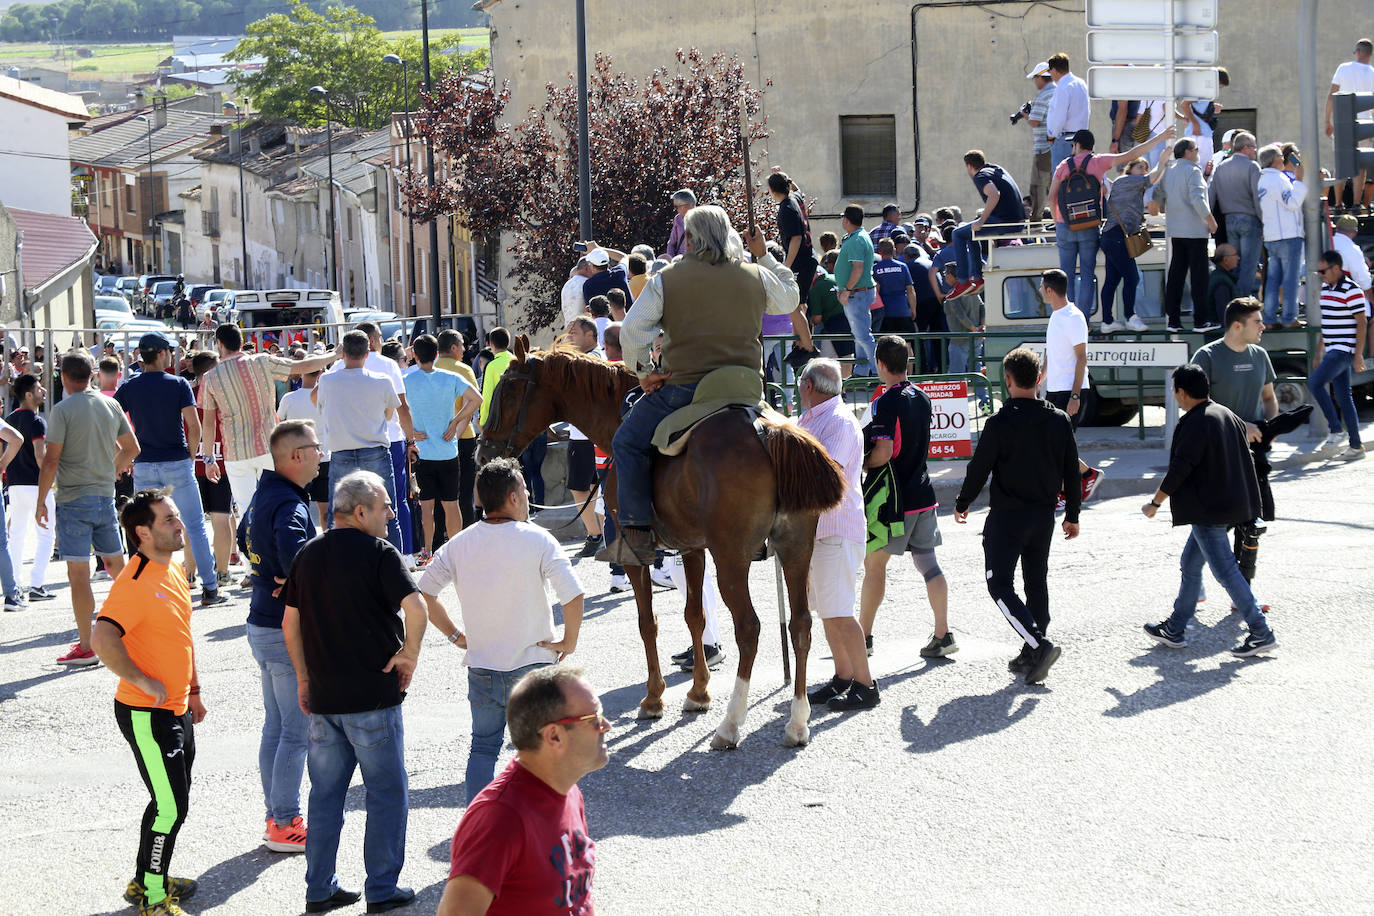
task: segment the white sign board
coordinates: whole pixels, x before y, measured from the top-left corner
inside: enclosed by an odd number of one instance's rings
[[[1145,99],[1164,98],[1213,100],[1219,95],[1219,80],[1216,68],[1178,68],[1173,71],[1174,79],[1172,93],[1169,86],[1169,70],[1163,67],[1137,66],[1096,66],[1088,68],[1087,83],[1090,97],[1097,99]]]
[[[1166,33],[1136,30],[1092,30],[1087,35],[1087,59],[1090,64],[1167,64],[1170,60],[1168,39]],[[1173,62],[1178,65],[1215,65],[1219,58],[1219,40],[1217,31],[1182,32],[1173,34]]]
[[[928,458],[968,458],[972,456],[971,421],[968,400],[968,383],[964,381],[920,381],[915,384],[931,398],[932,410]],[[860,426],[867,426],[872,420],[873,403],[887,389],[879,385],[873,392],[872,399],[859,418]],[[1043,351],[1044,343],[1039,344]]]
[[[1214,29],[1217,24],[1217,0],[1173,0],[1173,23],[1168,22],[1168,0],[1086,0],[1086,23],[1089,28],[1114,28],[1163,29],[1171,24],[1175,28]]]
[[[1119,342],[1090,342],[1086,345],[1088,368],[1163,368],[1172,369],[1189,361],[1189,343],[1181,341],[1146,341],[1124,340]],[[1018,345],[1035,351],[1044,357],[1045,345],[1044,341],[1027,341]]]

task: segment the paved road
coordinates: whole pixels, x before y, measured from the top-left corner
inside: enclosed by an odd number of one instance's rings
[[[713,679],[717,708],[700,716],[680,713],[686,677],[671,676],[666,717],[655,724],[635,721],[644,664],[630,599],[606,596],[606,568],[582,560],[577,569],[593,596],[578,653],[614,721],[611,765],[584,781],[591,827],[598,844],[597,901],[611,914],[778,913],[1042,912],[1195,911],[1369,912],[1374,714],[1371,710],[1370,463],[1284,469],[1275,480],[1280,519],[1262,542],[1259,587],[1282,645],[1273,659],[1239,662],[1224,651],[1238,639],[1239,620],[1214,582],[1185,652],[1152,648],[1139,626],[1165,615],[1174,594],[1182,533],[1140,517],[1136,495],[1094,502],[1084,513],[1082,538],[1054,546],[1051,586],[1054,635],[1065,651],[1044,687],[1026,688],[1004,670],[1016,642],[981,585],[980,512],[963,528],[943,513],[941,561],[951,581],[951,621],[963,650],[951,660],[926,664],[916,654],[930,633],[929,614],[914,569],[894,563],[876,631],[883,704],[868,713],[814,715],[812,745],[797,751],[780,747],[788,693],[782,690],[772,570],[757,564],[752,583],[766,625],[748,720],[737,752],[707,751],[733,671]],[[0,619],[0,810],[7,828],[0,847],[10,878],[0,888],[0,913],[129,913],[118,897],[133,868],[135,824],[147,799],[110,712],[113,677],[105,668],[66,672],[50,662],[71,639],[70,609],[60,600]],[[209,718],[199,730],[196,780],[173,871],[201,878],[192,913],[293,914],[303,911],[303,860],[265,852],[255,751],[261,713],[256,673],[242,635],[245,601],[194,617]],[[461,654],[430,634],[406,711],[412,810],[404,879],[422,892],[411,912],[433,912],[445,878],[448,840],[459,816],[468,719]],[[346,886],[361,885],[362,791],[354,786],[339,865]],[[686,643],[679,595],[659,592],[665,656]],[[811,683],[829,674],[818,627]]]

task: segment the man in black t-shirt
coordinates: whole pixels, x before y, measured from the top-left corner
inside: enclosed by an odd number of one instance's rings
[[[385,539],[388,522],[394,515],[386,487],[379,475],[359,469],[340,479],[334,494],[334,528],[306,543],[297,554],[283,587],[283,634],[297,675],[299,705],[311,718],[307,761],[311,780],[306,847],[306,912],[321,912],[357,902],[361,894],[340,888],[334,871],[347,789],[355,768],[361,767],[367,796],[367,843],[364,850],[368,912],[379,912],[403,906],[415,897],[412,889],[396,886],[404,859],[408,803],[401,705],[415,669],[426,623],[426,607],[397,550]]]
[[[1010,234],[1020,231],[1026,216],[1022,195],[1014,179],[1001,166],[987,162],[983,152],[975,149],[967,152],[963,158],[966,170],[984,201],[984,207],[978,219],[959,225],[952,234],[951,243],[955,248],[958,283],[947,298],[951,299],[980,291],[983,285],[983,259],[980,244],[972,238],[975,232]]]
[[[23,436],[23,444],[5,472],[9,501],[9,552],[16,581],[19,577],[30,528],[36,529],[36,543],[29,587],[20,591],[30,601],[50,600],[56,596],[45,588],[44,582],[55,539],[55,528],[37,526],[34,520],[38,490],[39,469],[46,450],[46,422],[37,412],[45,397],[46,391],[37,375],[22,374],[13,382],[12,392],[19,406],[4,419]],[[51,489],[45,498],[49,517],[55,517],[55,497]]]
[[[873,403],[871,423],[864,430],[869,449],[864,465],[868,472],[865,488],[865,500],[885,502],[900,510],[900,524],[894,519],[880,527],[877,538],[871,525],[865,565],[859,618],[871,653],[873,620],[885,594],[885,569],[890,556],[911,552],[914,565],[923,576],[936,627],[930,641],[919,653],[929,659],[953,654],[959,649],[947,624],[947,584],[934,552],[942,542],[936,518],[937,502],[927,469],[932,409],[929,397],[907,379],[907,368],[911,353],[906,341],[890,334],[877,340],[876,355],[878,377],[887,390]]]

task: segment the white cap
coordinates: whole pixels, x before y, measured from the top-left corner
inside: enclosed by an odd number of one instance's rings
[[[1033,68],[1025,77],[1029,79],[1038,76],[1047,76],[1049,72],[1049,66],[1047,62],[1042,61]]]
[[[1222,138],[1222,144],[1230,143],[1239,131],[1238,129],[1232,129],[1225,132]]]
[[[586,256],[587,262],[594,266],[603,267],[609,265],[610,261],[610,257],[604,248],[599,247],[589,252]]]

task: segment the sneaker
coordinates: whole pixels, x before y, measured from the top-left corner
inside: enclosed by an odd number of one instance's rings
[[[865,686],[856,681],[843,696],[833,698],[827,702],[827,708],[836,711],[844,711],[870,709],[879,705],[881,701],[876,679],[871,686]]]
[[[1258,604],[1258,608],[1260,612],[1267,615],[1271,611],[1271,606],[1268,604]],[[1238,609],[1233,605],[1230,606],[1230,611],[1233,613]]]
[[[4,611],[9,612],[15,612],[24,610],[28,607],[22,596],[16,593],[15,595],[7,596],[4,600]]]
[[[27,600],[31,602],[34,601],[43,601],[55,599],[56,595],[42,586],[30,587],[27,591]]]
[[[1278,644],[1275,635],[1271,631],[1262,636],[1252,633],[1238,646],[1230,650],[1232,655],[1236,657],[1251,657],[1268,652],[1276,648]]]
[[[1181,326],[1172,324],[1167,324],[1165,328],[1166,332],[1173,333],[1179,333],[1183,331],[1183,329]]]
[[[1342,461],[1350,461],[1361,460],[1367,456],[1363,447],[1348,447],[1334,456],[1335,460]]]
[[[90,580],[94,582],[107,581],[111,581],[112,578],[106,569],[100,568],[93,573]]]
[[[239,581],[238,588],[241,590],[250,590],[253,586],[253,576],[251,573],[245,576]]]
[[[229,602],[228,598],[216,590],[203,590],[201,599],[199,603],[201,607],[208,607],[223,604]]]
[[[1221,326],[1218,323],[1210,322],[1203,325],[1197,326],[1194,329],[1195,332],[1202,333],[1209,332],[1220,329]]]
[[[307,830],[304,820],[301,816],[297,816],[288,825],[282,825],[270,820],[267,826],[265,844],[270,851],[288,853],[304,852],[306,844]]]
[[[865,638],[866,653],[869,658],[873,655],[874,647],[873,635],[866,635]]]
[[[920,650],[919,655],[923,658],[934,658],[943,657],[954,654],[959,648],[951,632],[947,632],[944,637],[938,637],[932,636],[928,644]]]
[[[1061,492],[1057,498],[1055,510],[1057,512],[1065,511],[1067,503],[1066,498]]]
[[[969,282],[966,281],[962,282],[958,282],[951,290],[949,294],[945,297],[945,301],[948,301],[959,298],[969,293],[972,288],[973,284]]]
[[[240,566],[242,565],[240,556],[237,551],[231,552],[230,563],[231,566]]]
[[[432,555],[429,550],[424,550],[415,556],[414,562],[417,569],[423,569],[432,561]]]
[[[1158,624],[1146,624],[1143,628],[1146,634],[1158,644],[1171,648],[1177,649],[1187,647],[1187,641],[1183,634],[1176,635],[1167,629],[1167,622],[1162,622]]]
[[[602,547],[602,540],[600,535],[590,535],[586,538],[583,546],[577,555],[579,557],[593,557]]]
[[[1008,662],[1008,670],[1015,673],[1027,671],[1031,667],[1033,652],[1029,644],[1023,643],[1021,650],[1018,655]]]
[[[1315,450],[1320,452],[1341,448],[1349,439],[1344,432],[1336,431],[1328,434],[1320,443]]]
[[[1025,676],[1025,683],[1030,684],[1037,684],[1043,682],[1051,666],[1058,660],[1062,653],[1061,648],[1042,638],[1039,648],[1032,651],[1031,658],[1031,665]]]
[[[610,581],[610,592],[613,594],[624,592],[632,591],[632,587],[627,574],[618,574],[612,575]]]
[[[169,895],[156,905],[150,905],[146,903],[141,904],[138,911],[140,916],[190,916],[178,904],[178,898]]]
[[[232,584],[232,575],[228,570],[217,573],[217,586],[221,588],[228,586]]]
[[[317,913],[330,911],[344,906],[348,906],[357,903],[362,897],[361,893],[346,890],[337,886],[332,895],[324,900],[318,901],[307,901],[305,909],[307,913]]]
[[[1081,477],[1081,501],[1085,503],[1089,500],[1105,476],[1099,469],[1094,468],[1090,468],[1087,474]]]
[[[168,897],[184,900],[193,897],[199,887],[194,879],[171,877],[166,879]],[[140,881],[134,879],[129,882],[123,895],[124,902],[136,906],[145,906],[146,890]]]
[[[691,658],[692,658],[694,651],[693,647],[690,646],[681,652],[671,656],[671,660],[675,665],[679,665]]]
[[[388,899],[380,901],[368,901],[366,908],[367,914],[387,912],[407,906],[413,901],[416,895],[412,889],[404,887],[398,887]]]
[[[1106,335],[1122,331],[1126,329],[1126,325],[1120,321],[1102,322],[1099,331],[1101,334]]]
[[[977,277],[972,280],[965,295],[975,295],[983,289],[985,284],[982,277]]]
[[[1150,331],[1148,325],[1137,315],[1132,315],[1126,322],[1126,328],[1134,332],[1142,333]]]
[[[660,587],[670,589],[677,589],[670,573],[665,569],[658,567],[651,567],[650,572],[652,583]]]
[[[720,667],[725,660],[726,656],[722,648],[719,644],[704,646],[705,656],[708,670],[714,670]],[[689,653],[685,659],[677,664],[684,671],[694,670],[694,653]]]
[[[834,676],[830,681],[820,687],[808,692],[808,699],[813,707],[822,705],[845,695],[853,685],[853,680],[844,679]]]
[[[79,643],[72,645],[68,652],[55,660],[59,665],[79,667],[91,666],[99,664],[99,660],[93,651],[81,647]]]

